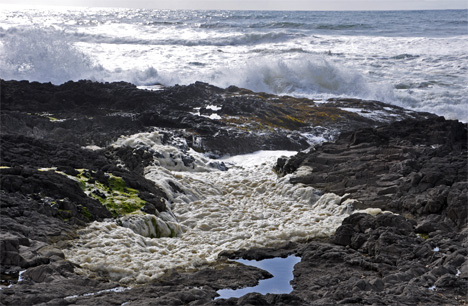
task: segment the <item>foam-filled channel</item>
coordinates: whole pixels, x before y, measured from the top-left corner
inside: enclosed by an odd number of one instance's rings
[[[300,184],[291,185],[289,176],[280,178],[271,170],[278,157],[292,155],[297,152],[279,151],[262,151],[251,154],[223,158],[215,162],[224,162],[230,170],[224,171],[219,169],[199,166],[191,166],[185,169],[181,167],[169,167],[169,161],[160,161],[146,168],[146,177],[170,194],[170,207],[182,232],[175,237],[150,238],[140,235],[131,229],[121,226],[114,221],[95,222],[79,232],[80,238],[72,242],[72,247],[64,251],[69,260],[80,265],[80,272],[90,276],[101,275],[122,283],[144,283],[162,276],[167,270],[174,269],[186,271],[199,268],[216,262],[220,252],[259,247],[274,247],[290,241],[300,241],[315,237],[329,237],[352,211],[352,200],[343,198],[333,194],[322,194],[314,188]],[[183,154],[191,154],[199,165],[214,163],[195,152],[189,151]],[[146,141],[158,141],[157,136],[142,135]],[[163,156],[164,145],[158,144],[157,148],[158,156]],[[171,156],[176,156],[174,147],[170,147]],[[178,191],[170,190],[170,185],[176,185]]]
[[[273,277],[265,280],[260,280],[257,286],[238,289],[223,289],[216,292],[220,295],[215,299],[227,299],[233,297],[238,298],[247,294],[255,292],[265,295],[266,294],[289,294],[293,289],[290,282],[293,278],[293,269],[295,265],[301,261],[302,258],[292,255],[285,258],[276,258],[260,260],[261,261],[240,259],[234,261],[247,265],[253,266],[267,271],[273,275]]]

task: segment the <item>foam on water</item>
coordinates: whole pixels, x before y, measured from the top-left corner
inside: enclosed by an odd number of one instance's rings
[[[165,158],[163,151],[173,153],[180,149],[171,145],[162,145],[159,134],[143,133],[124,138],[115,143],[122,145],[143,146],[151,152],[157,144],[159,154],[155,154],[155,164],[145,169],[146,177],[169,193],[171,201],[170,205],[174,218],[168,216],[166,221],[178,226],[180,232],[177,237],[149,238],[145,233],[149,227],[141,232],[134,228],[142,228],[138,223],[152,224],[144,219],[153,217],[146,215],[131,215],[133,225],[120,226],[114,221],[95,222],[79,232],[80,239],[72,242],[72,248],[63,251],[68,259],[82,266],[81,272],[90,275],[105,275],[116,281],[123,283],[137,283],[146,282],[161,276],[169,269],[175,268],[185,270],[197,268],[216,261],[219,253],[223,251],[257,247],[273,247],[289,241],[298,241],[314,237],[327,237],[333,234],[344,218],[351,213],[353,200],[340,197],[334,194],[322,194],[313,188],[299,184],[293,185],[289,183],[290,175],[279,179],[272,170],[273,165],[278,157],[291,155],[297,153],[288,151],[262,151],[247,155],[226,157],[221,160],[211,161],[195,152],[189,152],[199,164],[205,163],[204,172],[194,171],[194,167],[175,168],[171,171],[161,165],[160,160]],[[213,162],[222,162],[231,168],[225,172],[208,165]],[[171,188],[169,181],[177,185],[177,189]],[[172,164],[165,163],[170,169]]]
[[[202,172],[211,171],[220,167],[222,167],[220,162],[211,160],[203,155],[196,152],[187,145],[185,139],[178,137],[170,137],[165,141],[168,143],[163,143],[164,133],[170,133],[161,129],[151,132],[139,133],[128,136],[122,136],[111,146],[118,147],[122,146],[146,150],[153,155],[154,161],[154,166],[158,166],[169,171],[179,171]]]

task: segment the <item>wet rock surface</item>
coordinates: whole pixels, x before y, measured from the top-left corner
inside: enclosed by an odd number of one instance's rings
[[[360,202],[353,205],[357,208],[377,207],[417,218],[434,214],[438,214],[444,217],[444,226],[461,228],[466,225],[468,212],[467,201],[467,125],[456,121],[448,121],[442,118],[433,118],[425,120],[406,120],[376,128],[360,129],[356,131],[343,133],[334,143],[327,143],[307,153],[302,153],[288,160],[281,160],[276,167],[276,171],[282,173],[292,173],[302,167],[301,173],[290,180],[294,183],[302,183],[316,187],[326,192],[331,192],[341,195],[347,194]],[[443,224],[436,222],[437,225],[426,225],[425,229],[430,232]]]
[[[310,243],[301,250],[302,260],[295,268],[294,289],[292,294],[296,294],[310,305],[342,304],[387,305],[393,304],[416,305],[452,305],[466,303],[467,279],[458,272],[466,262],[467,231],[438,233],[427,236],[415,234],[414,223],[400,215],[384,214],[373,216],[366,214],[355,214],[345,219],[330,243]]]
[[[1,305],[385,305],[463,305],[467,303],[468,262],[467,197],[467,125],[428,114],[416,113],[378,102],[353,99],[332,99],[318,104],[311,100],[257,93],[234,87],[221,89],[203,83],[172,87],[159,91],[140,90],[128,83],[99,84],[87,81],[71,82],[58,85],[1,80],[0,231]],[[379,207],[399,214],[354,214],[345,219],[331,239],[286,244],[277,248],[242,250],[220,254],[220,264],[190,272],[170,270],[154,283],[125,288],[103,277],[90,279],[75,273],[79,267],[67,261],[61,249],[66,248],[68,240],[76,237],[76,230],[93,221],[116,218],[126,209],[139,210],[156,215],[167,210],[168,195],[143,177],[144,168],[153,162],[153,155],[138,148],[108,146],[121,136],[150,131],[159,127],[168,143],[174,134],[185,140],[184,151],[190,148],[215,155],[245,153],[263,149],[302,150],[314,145],[314,137],[325,135],[329,142],[291,158],[278,160],[275,171],[280,174],[293,173],[292,183],[311,185],[324,192],[332,192],[358,200],[356,208]],[[254,286],[262,279],[272,277],[267,271],[230,262],[226,258],[260,259],[292,255],[301,256],[302,261],[294,267],[293,293],[289,294],[248,294],[240,298],[215,299],[218,289]],[[138,198],[139,207],[109,208],[106,190]],[[102,186],[92,193],[84,186]]]
[[[160,91],[139,90],[135,85],[127,83],[97,83],[89,81],[69,82],[59,86],[24,81],[20,82],[1,80],[2,115],[2,133],[32,137],[36,139],[53,139],[57,142],[74,143],[81,146],[93,145],[105,147],[122,135],[130,135],[157,127],[161,128],[176,129],[180,134],[184,130],[190,132],[185,135],[188,145],[202,151],[224,154],[235,154],[248,153],[263,149],[299,150],[308,148],[307,137],[302,134],[324,133],[324,126],[332,136],[340,131],[377,125],[383,122],[415,117],[422,118],[433,115],[412,112],[393,106],[374,101],[367,101],[352,99],[342,99],[325,103],[316,103],[312,100],[289,97],[279,97],[263,93],[256,93],[236,87],[230,87],[225,90],[200,82],[187,86],[173,86]],[[353,111],[345,111],[340,108],[359,110],[364,107],[379,110],[390,116],[386,118],[366,118]],[[210,118],[214,114],[221,119]],[[339,107],[333,106],[339,101]]]

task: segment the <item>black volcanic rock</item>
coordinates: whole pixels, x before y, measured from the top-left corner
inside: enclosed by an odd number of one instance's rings
[[[459,122],[446,120],[442,118],[433,118],[425,120],[406,120],[376,128],[368,128],[344,133],[333,143],[326,143],[307,153],[302,153],[288,160],[280,160],[276,166],[276,171],[283,174],[292,173],[300,167],[308,167],[309,173],[291,178],[291,182],[308,184],[326,192],[331,192],[341,195],[348,194],[361,203],[355,207],[360,208],[377,207],[400,213],[409,213],[417,217],[436,213],[448,217],[458,228],[466,225],[468,208],[467,204],[467,125]]]
[[[150,130],[154,127],[174,129],[186,129],[192,134],[187,137],[187,142],[193,147],[199,150],[221,154],[249,153],[261,149],[284,149],[297,150],[306,149],[309,145],[303,133],[311,133],[314,129],[324,126],[331,130],[341,131],[377,125],[405,118],[423,118],[433,115],[410,112],[401,108],[374,101],[366,101],[355,99],[334,100],[324,104],[315,104],[312,100],[289,97],[279,97],[263,93],[256,93],[243,89],[232,87],[225,90],[200,82],[191,85],[170,87],[160,91],[141,90],[128,83],[99,83],[87,81],[68,82],[59,86],[23,81],[6,81],[0,80],[2,108],[1,128],[4,134],[21,135],[42,139],[54,139],[58,142],[70,142],[83,146],[91,145],[106,146],[122,135],[127,135]],[[343,108],[360,108],[367,107],[388,114],[388,118],[380,119],[370,119],[334,106],[337,102]],[[221,119],[208,119],[208,109],[210,114],[216,113]],[[221,109],[215,112],[207,107],[211,105],[217,106]],[[203,109],[202,114],[197,115],[197,110]],[[297,131],[293,138],[291,131]]]
[[[447,297],[453,300],[462,299],[468,287],[467,279],[459,274],[468,254],[465,247],[468,239],[466,232],[446,234],[432,236],[416,235],[413,222],[399,215],[385,214],[374,216],[363,214],[354,214],[344,220],[331,241],[343,246],[318,245],[313,243],[304,249],[303,260],[296,268],[295,273],[300,278],[307,277],[317,288],[313,295],[305,291],[299,296],[312,298],[314,305],[323,300],[320,296],[328,296],[328,301],[339,300],[346,298],[360,299],[363,304],[374,301],[380,304],[396,303],[423,304],[447,304]],[[320,289],[322,280],[314,278],[330,259],[330,254],[336,263],[334,269],[340,269],[339,274],[341,278],[339,285]],[[443,240],[450,236],[450,244],[444,244]],[[324,295],[323,289],[336,293]],[[313,274],[305,272],[311,269],[316,270]],[[328,248],[327,252],[317,250]],[[333,283],[333,277],[327,281]],[[428,289],[422,292],[421,287]],[[301,291],[300,286],[296,290]]]

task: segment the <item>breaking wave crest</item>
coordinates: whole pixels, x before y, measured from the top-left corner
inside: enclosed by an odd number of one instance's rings
[[[297,59],[279,59],[275,57],[251,60],[238,65],[233,65],[210,70],[191,71],[188,73],[159,70],[148,68],[145,72],[125,71],[131,83],[137,81],[136,85],[147,85],[158,83],[168,86],[179,84],[188,84],[198,81],[206,82],[224,88],[233,85],[259,92],[265,92],[280,95],[288,95],[326,99],[332,97],[352,97],[382,101],[391,103],[396,101],[393,87],[388,84],[381,84],[371,83],[366,76],[356,71],[340,66],[321,57],[310,56]]]
[[[269,59],[257,60],[247,63],[242,67],[227,69],[227,71],[214,78],[213,82],[221,86],[227,86],[233,84],[237,86],[250,89],[256,91],[260,91],[277,94],[284,94],[317,97],[339,96],[356,97],[386,101],[390,101],[394,100],[393,90],[390,86],[371,84],[363,74],[341,66],[327,60],[323,57],[308,56],[297,59],[291,59],[287,60],[279,59]]]
[[[67,41],[63,32],[52,29],[41,29],[35,28],[23,30],[18,34],[18,29],[13,28],[6,32],[3,36],[1,48],[3,55],[0,61],[0,76],[5,79],[14,79],[57,83],[62,83],[69,80],[92,79],[96,72],[104,70],[101,66],[94,64],[91,58],[80,51]]]

